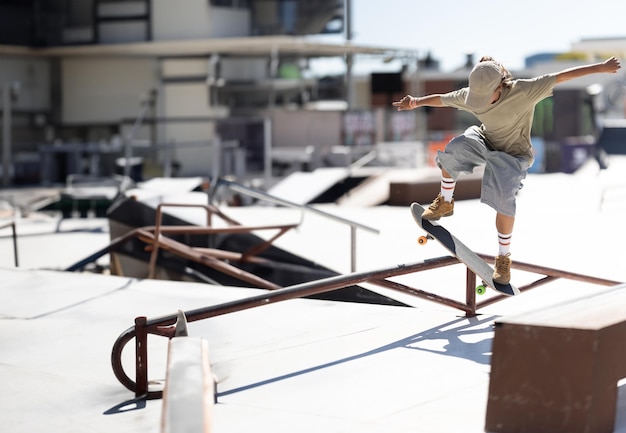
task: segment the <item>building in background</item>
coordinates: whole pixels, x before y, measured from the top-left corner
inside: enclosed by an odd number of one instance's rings
[[[68,175],[108,176],[112,174],[207,176],[262,174],[266,179],[285,168],[313,168],[328,164],[337,148],[351,146],[355,157],[380,142],[411,141],[418,143],[437,141],[475,121],[471,117],[452,109],[422,110],[411,113],[396,113],[389,103],[407,93],[418,94],[449,91],[467,83],[468,65],[451,72],[440,71],[435,56],[387,47],[356,46],[349,41],[350,0],[7,0],[0,2],[0,91],[2,95],[2,184],[64,183]],[[592,129],[587,82],[577,82],[575,88],[565,88],[543,106],[537,120],[537,133],[549,140],[585,135]],[[572,47],[575,52],[585,53],[585,58],[563,60],[560,55],[538,58],[515,76],[527,76],[609,54],[624,54],[626,41],[610,39]],[[345,75],[316,76],[309,66],[314,59],[337,58],[348,63],[364,58],[377,59],[382,71],[352,78],[348,66]],[[623,117],[623,85],[614,77],[608,77],[599,106],[606,115]],[[331,32],[347,34],[345,43],[329,44],[308,36]],[[403,59],[400,71],[383,71],[387,59]],[[143,170],[131,170],[138,160]]]
[[[173,169],[180,175],[219,175],[235,169],[239,172],[264,170],[271,159],[267,150],[281,145],[272,128],[274,111],[315,106],[326,96],[346,101],[343,80],[316,80],[307,75],[308,60],[319,57],[384,56],[393,53],[393,49],[314,42],[302,36],[344,31],[344,1],[230,0],[32,0],[0,2],[0,83],[20,87],[4,111],[10,118],[10,136],[3,145],[3,159],[8,161],[10,182],[63,183],[68,174],[108,175],[116,170],[122,147],[131,144],[133,157],[139,155],[155,173]],[[315,139],[330,147],[341,133],[318,128]]]

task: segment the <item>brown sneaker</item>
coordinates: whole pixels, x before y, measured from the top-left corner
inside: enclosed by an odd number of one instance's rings
[[[511,265],[512,261],[510,257],[510,252],[509,254],[497,256],[495,260],[495,269],[492,277],[495,282],[502,284],[509,284],[511,275],[510,273]]]
[[[422,215],[422,219],[432,221],[438,220],[442,217],[452,216],[454,212],[454,199],[450,202],[446,202],[440,192],[434,200],[430,206],[424,211]]]

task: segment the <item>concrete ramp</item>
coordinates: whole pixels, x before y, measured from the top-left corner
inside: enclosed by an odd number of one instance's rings
[[[347,178],[350,172],[345,168],[322,168],[309,172],[294,172],[270,189],[268,193],[278,198],[302,205],[310,203],[318,197],[338,183]]]
[[[424,175],[424,171],[431,173],[435,172],[428,169],[409,169],[382,167],[363,167],[354,169],[340,168],[321,168],[311,172],[297,172],[293,173],[269,190],[269,194],[294,203],[303,205],[318,202],[323,202],[354,206],[374,206],[387,203],[390,196],[390,184],[395,183],[407,183],[416,182]]]
[[[352,206],[376,206],[388,203],[390,196],[390,184],[400,182],[412,182],[417,180],[419,176],[417,169],[401,169],[392,168],[388,169],[380,169],[370,172],[366,179],[353,188],[338,200],[336,204]]]

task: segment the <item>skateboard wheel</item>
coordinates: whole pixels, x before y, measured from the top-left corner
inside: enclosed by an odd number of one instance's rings
[[[418,239],[418,243],[419,245],[423,245],[427,243],[428,239],[428,237],[426,236],[420,236]]]
[[[483,295],[486,291],[486,287],[483,285],[479,285],[476,289],[476,293],[480,295]]]

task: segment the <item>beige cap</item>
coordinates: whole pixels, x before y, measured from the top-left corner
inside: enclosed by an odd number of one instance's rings
[[[475,65],[469,76],[469,91],[465,100],[466,104],[472,108],[482,108],[488,105],[494,92],[502,81],[503,78],[500,66],[492,61],[484,61]]]

